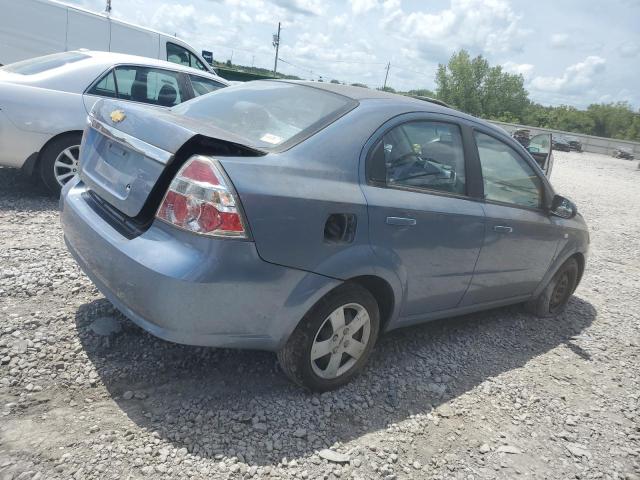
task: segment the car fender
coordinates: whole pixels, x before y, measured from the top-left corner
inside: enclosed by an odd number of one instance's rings
[[[87,116],[81,94],[58,91],[26,85],[3,83],[0,86],[0,104],[4,113],[11,123],[19,130],[52,136],[69,131],[83,131]]]
[[[381,252],[374,252],[371,245],[355,245],[347,249],[338,251],[317,266],[316,272],[321,272],[325,275],[329,275],[343,283],[362,277],[375,277],[383,280],[389,285],[393,293],[393,309],[386,323],[387,329],[392,328],[399,316],[405,297],[407,278],[406,270],[403,266],[397,254],[388,249],[377,248]]]
[[[585,267],[588,254],[589,235],[587,231],[580,228],[572,228],[571,226],[576,220],[565,220],[559,218],[553,222],[562,224],[566,227],[565,232],[558,246],[555,257],[545,275],[534,291],[533,296],[536,297],[541,293],[558,270],[569,258],[577,254],[581,254],[585,261]],[[580,217],[580,223],[584,224]]]

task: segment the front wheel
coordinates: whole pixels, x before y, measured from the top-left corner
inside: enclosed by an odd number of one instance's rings
[[[43,149],[39,166],[39,171],[41,180],[51,193],[58,196],[63,186],[75,176],[78,170],[79,153],[82,136],[79,132],[62,136],[52,141]]]
[[[368,290],[356,284],[347,284],[331,292],[307,313],[288,340],[285,346],[277,355],[284,373],[295,383],[315,391],[328,391],[339,387],[347,383],[361,371],[368,360],[378,336],[380,323],[378,303]]]
[[[570,258],[563,264],[552,278],[543,291],[535,298],[524,304],[527,311],[541,318],[552,317],[562,312],[566,306],[577,285],[579,273],[579,268],[578,263],[575,258]]]

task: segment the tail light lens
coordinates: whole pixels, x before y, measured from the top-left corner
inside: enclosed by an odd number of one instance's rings
[[[201,234],[219,237],[248,238],[245,223],[239,208],[239,201],[230,183],[215,160],[202,156],[193,156],[183,165],[171,184],[156,215],[157,218],[186,230]]]

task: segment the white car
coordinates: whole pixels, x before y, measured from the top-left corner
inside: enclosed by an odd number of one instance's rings
[[[80,143],[88,114],[99,99],[105,97],[145,104],[158,108],[168,108],[190,99],[229,85],[227,81],[213,74],[161,60],[115,53],[79,50],[40,57],[11,64],[0,68],[0,166],[21,168],[29,175],[36,174],[53,194],[58,194],[62,186],[76,174]]]

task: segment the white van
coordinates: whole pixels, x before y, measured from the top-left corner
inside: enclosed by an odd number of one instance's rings
[[[204,71],[215,72],[205,60],[188,44],[172,36],[111,18],[105,14],[100,14],[52,0],[0,0],[0,66],[18,61],[49,54],[85,48],[91,50],[123,53],[165,60],[199,69]]]

